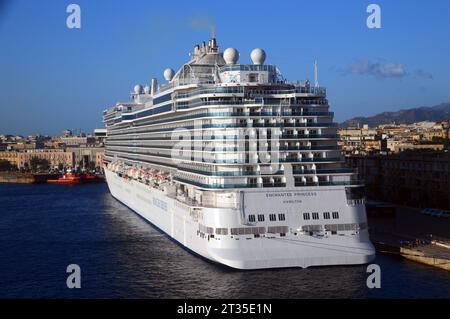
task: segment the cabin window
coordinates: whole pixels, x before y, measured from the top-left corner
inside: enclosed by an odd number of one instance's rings
[[[258,82],[258,74],[256,73],[250,73],[249,76],[249,82]]]

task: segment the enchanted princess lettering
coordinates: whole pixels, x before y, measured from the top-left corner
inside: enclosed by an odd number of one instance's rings
[[[277,197],[308,197],[317,196],[317,193],[315,192],[288,192],[284,193],[280,192],[278,193],[266,193],[266,197],[268,198]]]

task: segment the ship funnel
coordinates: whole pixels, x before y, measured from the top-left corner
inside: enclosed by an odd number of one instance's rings
[[[152,78],[151,83],[151,96],[154,96],[156,92],[157,88],[157,82],[156,78]]]
[[[215,51],[217,48],[217,43],[216,38],[213,37],[210,41],[211,41],[211,49]]]

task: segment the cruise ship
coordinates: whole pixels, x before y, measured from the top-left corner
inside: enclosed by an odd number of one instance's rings
[[[376,255],[369,238],[362,182],[357,180],[355,172],[345,167],[338,141],[337,126],[330,111],[325,88],[318,86],[316,63],[314,83],[307,81],[289,82],[275,65],[265,63],[266,55],[264,50],[257,48],[252,51],[247,63],[240,63],[240,53],[234,48],[219,50],[216,38],[193,47],[189,61],[175,71],[169,68],[163,72],[165,82],[160,84],[154,78],[147,86],[135,85],[129,102],[119,103],[105,110],[103,116],[107,131],[104,166],[107,183],[112,196],[141,216],[184,247],[208,260],[237,269],[253,269],[360,264],[369,263]]]

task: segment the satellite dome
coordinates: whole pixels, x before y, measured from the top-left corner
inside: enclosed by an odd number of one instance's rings
[[[227,48],[223,53],[223,57],[227,65],[228,64],[236,64],[239,58],[239,52],[234,48]]]
[[[174,70],[170,68],[166,68],[168,69],[165,69],[164,73],[164,77],[167,81],[171,81],[175,74]]]
[[[134,87],[134,93],[137,94],[141,94],[143,90],[142,86],[138,84],[137,83]]]
[[[149,95],[151,92],[151,87],[148,85],[147,84],[144,88],[144,90],[145,94]]]
[[[251,53],[251,59],[254,65],[262,65],[264,62],[266,58],[266,54],[265,51],[259,48],[255,48]]]

